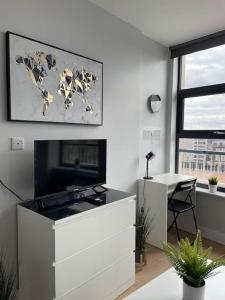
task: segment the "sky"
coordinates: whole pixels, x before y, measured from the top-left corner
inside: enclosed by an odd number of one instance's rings
[[[183,84],[183,88],[190,88],[221,83],[225,83],[225,45],[189,54],[185,56],[185,75]],[[219,95],[214,95],[199,97],[187,98],[185,101],[184,129],[204,129],[215,130],[213,129],[225,130],[225,94],[217,94]]]

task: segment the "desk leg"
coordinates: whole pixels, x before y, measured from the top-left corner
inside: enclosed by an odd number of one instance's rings
[[[145,207],[149,210],[151,218],[153,218],[152,225],[152,230],[149,235],[147,242],[150,244],[162,249],[161,241],[167,241],[167,221],[168,199],[168,189],[166,185],[149,181],[144,181],[139,181],[138,198],[139,203],[142,204],[145,202]]]

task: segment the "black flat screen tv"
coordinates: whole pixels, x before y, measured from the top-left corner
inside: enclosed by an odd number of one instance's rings
[[[107,141],[103,139],[99,140],[34,140],[34,162],[35,184],[35,198],[42,197],[66,191],[78,191],[90,187],[107,183],[106,182],[106,157]]]

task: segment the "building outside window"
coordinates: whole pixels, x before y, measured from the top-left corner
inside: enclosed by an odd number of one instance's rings
[[[225,45],[218,46],[184,55],[179,57],[179,78],[178,91],[177,114],[177,134],[176,171],[185,175],[192,175],[197,177],[200,184],[207,185],[207,180],[210,175],[218,175],[221,189],[225,191]]]

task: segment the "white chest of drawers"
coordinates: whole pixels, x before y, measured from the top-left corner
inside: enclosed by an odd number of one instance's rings
[[[18,206],[18,251],[19,273],[19,284],[20,300],[97,300],[110,299],[112,300],[134,283],[135,275],[135,261],[134,257],[135,241],[135,197],[131,196],[108,204],[55,221],[41,215],[29,209],[22,206]]]

